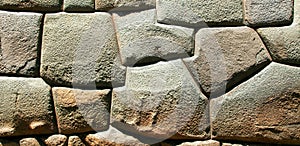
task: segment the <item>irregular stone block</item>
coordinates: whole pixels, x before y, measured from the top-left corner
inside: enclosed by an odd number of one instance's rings
[[[220,142],[213,140],[208,140],[206,141],[202,141],[190,142],[186,142],[179,145],[177,146],[220,146]]]
[[[19,144],[21,145],[19,146],[41,146],[39,142],[34,138],[25,138],[21,139]]]
[[[243,14],[242,1],[238,0],[186,0],[182,1],[174,0],[158,0],[156,6],[157,4],[157,21],[159,22],[176,25],[183,25],[187,26],[202,27],[207,25],[205,24],[212,25],[241,25],[243,21]]]
[[[244,3],[244,7],[245,11],[244,20],[246,25],[255,26],[269,26],[280,25],[284,25],[292,23],[293,19],[293,0],[245,0]]]
[[[51,90],[53,91],[53,95],[58,126],[59,132],[65,134],[79,133],[92,131],[97,130],[103,130],[108,128],[109,114],[109,94],[110,90],[84,90],[74,89],[59,87],[55,87]]]
[[[266,48],[265,47],[258,34],[253,29],[246,27],[236,27],[228,28],[212,28],[202,29],[197,32],[195,40],[195,56],[191,58],[185,59],[187,65],[196,79],[202,87],[205,92],[210,93],[211,97],[219,96],[239,83],[259,70],[265,66],[269,63],[271,59]]]
[[[86,146],[81,139],[77,136],[70,136],[68,139],[68,146]]]
[[[1,0],[0,3],[0,9],[11,10],[19,10],[34,11],[51,12],[59,11],[61,7],[62,1],[63,0],[46,0],[48,1],[42,0]]]
[[[24,12],[20,13],[0,11],[0,72],[2,74],[10,74],[26,76],[38,76],[38,66],[37,62],[39,47],[39,38],[42,16],[42,14],[32,13],[26,13]]]
[[[95,86],[100,87],[110,87],[115,84],[120,84],[117,82],[123,79],[126,71],[120,71],[121,67],[119,67],[117,63],[119,57],[117,56],[118,48],[114,28],[111,17],[108,13],[100,13],[80,14],[61,13],[53,14],[46,14],[45,19],[41,57],[41,76],[50,83],[54,85],[75,86],[88,86],[96,88]],[[116,72],[119,74],[114,74]]]
[[[299,144],[300,140],[300,115],[299,111],[300,105],[300,68],[276,63],[272,63],[256,75],[247,81],[238,86],[228,93],[220,97],[211,100],[210,108],[211,116],[213,138],[220,140],[239,140],[244,141],[289,144]]]
[[[56,135],[53,135],[49,137],[44,141],[46,145],[47,146],[65,146],[67,141],[67,136],[59,134],[54,134]]]
[[[63,5],[64,11],[71,12],[79,12],[94,11],[94,0],[79,0],[81,1],[77,0],[64,0],[64,4]]]
[[[126,11],[139,10],[155,8],[155,0],[119,0],[115,1],[109,0],[95,0],[95,9],[98,10],[115,11]]]
[[[141,136],[145,140],[152,139],[149,144],[160,142],[171,137],[177,133],[177,137],[205,139],[209,137],[208,99],[201,93],[199,88],[192,78],[189,72],[181,60],[175,60],[168,62],[160,62],[156,64],[143,67],[131,68],[127,68],[127,76],[125,86],[126,87],[114,88],[113,92],[112,107],[112,116],[111,120],[113,125],[118,128],[133,132],[137,136]]]
[[[51,134],[57,131],[54,124],[53,114],[51,103],[51,89],[42,79],[38,78],[26,78],[4,77],[0,77],[0,105],[2,105],[0,108],[0,113],[6,113],[0,115],[0,137],[13,136],[27,135],[38,134]]]
[[[299,65],[300,63],[300,20],[299,16],[300,12],[300,1],[298,0],[297,0],[293,3],[295,3],[294,12],[294,21],[292,25],[291,26],[279,27],[259,28],[257,31],[261,36],[267,47],[274,61],[282,63],[293,64]]]
[[[119,12],[113,14],[116,26],[117,34],[119,41],[121,60],[124,65],[129,66],[139,65],[144,63],[149,64],[161,60],[167,60],[176,59],[180,58],[187,57],[192,54],[193,50],[193,29],[191,29],[175,26],[169,26],[165,25],[155,24],[155,18],[156,13],[154,9],[138,12]]]
[[[0,146],[20,146],[18,142],[11,140],[4,139],[0,139]]]

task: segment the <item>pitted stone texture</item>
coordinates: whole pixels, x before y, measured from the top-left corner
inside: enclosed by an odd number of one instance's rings
[[[109,94],[110,90],[85,90],[73,89],[61,87],[55,87],[51,90],[53,91],[53,95],[58,126],[59,132],[65,134],[80,133],[92,131],[96,130],[103,130],[108,128],[109,114]]]
[[[41,146],[39,142],[38,143],[37,139],[33,138],[23,138],[25,139],[21,139],[19,143],[20,145],[21,146]]]
[[[265,66],[269,63],[271,59],[266,48],[265,47],[258,34],[253,29],[246,27],[238,27],[232,28],[226,27],[228,28],[212,28],[202,29],[197,32],[195,40],[195,56],[191,58],[185,59],[185,61],[194,76],[198,81],[206,93],[211,93],[211,96],[217,96],[226,92],[226,90],[230,89],[240,82]]]
[[[167,139],[177,133],[179,137],[190,137],[202,139],[208,138],[209,134],[208,104],[208,100],[201,92],[197,85],[193,80],[185,66],[181,60],[174,60],[176,61],[164,62],[160,62],[156,64],[144,67],[130,68],[127,69],[127,76],[125,86],[126,87],[114,88],[113,92],[112,107],[112,121],[114,126],[122,129],[131,131],[137,135],[141,136],[147,139],[146,137],[156,138],[158,140]],[[155,140],[151,142],[159,142]]]
[[[213,140],[208,140],[206,141],[202,141],[190,142],[186,142],[179,145],[177,146],[220,146],[220,142]]]
[[[179,25],[191,26],[198,27],[203,27],[207,25],[205,24],[212,25],[241,25],[243,21],[243,14],[242,1],[240,0],[186,0],[182,1],[174,0],[158,0],[156,6],[157,4],[157,18],[159,22],[170,24]]]
[[[289,144],[299,144],[300,140],[300,112],[300,68],[276,63],[272,63],[259,73],[247,81],[238,86],[228,93],[220,97],[211,100],[211,117],[213,138],[218,139],[250,141],[253,142],[267,142]]]
[[[63,5],[64,11],[71,12],[79,12],[94,11],[94,0],[64,0],[64,4]]]
[[[156,13],[154,9],[138,12],[122,12],[114,13],[114,17],[120,48],[121,60],[124,65],[129,66],[152,62],[159,57],[162,60],[168,60],[187,57],[192,54],[193,50],[193,29],[191,29],[175,26],[170,26],[158,24],[155,24],[155,18]]]
[[[287,64],[293,64],[300,65],[300,15],[299,17],[300,11],[300,2],[299,0],[295,0],[294,3],[294,20],[292,25],[290,26],[283,27],[279,27],[259,28],[257,31],[261,36],[267,47],[274,61]]]
[[[269,26],[280,25],[284,25],[292,23],[293,19],[293,1],[295,0],[245,0],[244,3],[245,14],[244,19],[246,25],[255,26]]]
[[[89,145],[94,146],[104,145],[117,146],[150,146],[148,145],[143,143],[136,138],[127,134],[125,134],[112,126],[111,125],[107,131],[99,132],[95,134],[90,134],[86,136],[85,140]]]
[[[59,11],[61,7],[62,1],[63,0],[1,0],[0,3],[0,9],[13,10],[20,10],[33,11],[37,11],[50,12]]]
[[[26,76],[38,76],[38,70],[37,59],[39,47],[39,37],[42,14],[34,13],[21,13],[0,11],[0,74],[10,74]]]
[[[2,105],[0,109],[0,113],[6,113],[0,115],[0,137],[13,136],[27,135],[38,134],[50,134],[56,132],[53,118],[54,114],[52,110],[51,101],[51,89],[42,79],[38,78],[26,78],[4,77],[0,77],[0,105]]]
[[[70,136],[68,139],[68,146],[86,146],[82,140],[77,136]]]
[[[55,134],[57,135],[53,135],[49,137],[44,141],[46,145],[47,146],[65,146],[67,142],[67,136],[59,134]]]
[[[45,19],[41,57],[41,76],[50,83],[56,85],[73,86],[88,86],[92,87],[96,85],[98,87],[110,87],[114,84],[119,84],[118,81],[123,79],[125,72],[119,71],[118,61],[119,57],[117,57],[118,48],[114,29],[111,17],[108,13],[100,13],[80,14],[61,13],[55,14],[46,14]],[[115,75],[114,72],[121,73]]]
[[[115,11],[126,11],[139,10],[155,8],[155,6],[156,0],[116,0],[118,1],[110,0],[95,0],[95,9],[98,10]]]

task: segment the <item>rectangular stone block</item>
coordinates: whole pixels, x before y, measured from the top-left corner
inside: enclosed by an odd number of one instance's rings
[[[115,11],[126,11],[139,10],[155,8],[155,0],[119,0],[115,1],[111,0],[95,0],[95,9],[98,10]]]
[[[40,47],[39,41],[41,36],[39,35],[41,30],[40,30],[42,18],[42,14],[35,13],[15,12],[10,12],[0,11],[0,72],[2,74],[16,75],[29,76],[38,76],[39,65],[37,63],[38,58],[38,54]]]
[[[34,11],[49,12],[53,12],[61,10],[61,5],[63,0],[1,0],[0,3],[0,9],[9,10],[19,10]]]
[[[4,77],[0,77],[0,105],[1,103],[0,112],[0,137],[15,136],[25,135],[42,134],[51,134],[57,131],[55,125],[54,119],[54,115],[51,103],[51,89],[42,79],[38,78],[26,78]]]
[[[94,0],[64,0],[64,2],[63,7],[64,11],[69,12],[87,12],[94,11]]]

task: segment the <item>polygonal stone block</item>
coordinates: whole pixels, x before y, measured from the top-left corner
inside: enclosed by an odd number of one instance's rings
[[[55,87],[51,90],[53,91],[53,95],[57,119],[58,127],[59,132],[65,134],[80,133],[92,131],[97,130],[103,130],[108,128],[109,114],[109,90],[84,90],[74,89],[59,87]]]
[[[114,13],[113,16],[115,21],[118,39],[119,39],[120,52],[123,65],[130,66],[138,65],[143,64],[149,64],[154,62],[158,60],[169,60],[187,57],[192,54],[193,50],[193,29],[183,28],[183,27],[163,25],[159,24],[155,24],[155,18],[156,13],[154,9],[136,12],[122,12]]]
[[[156,5],[157,11],[157,18],[158,22],[176,25],[183,25],[188,26],[199,27],[208,26],[205,24],[212,25],[241,25],[243,21],[243,14],[242,1],[240,0],[186,0],[182,1],[174,0],[158,0]]]
[[[38,63],[37,65],[39,47],[40,43],[39,42],[41,22],[42,18],[42,14],[34,13],[27,13],[23,12],[21,13],[0,11],[0,72],[2,74],[18,75],[27,76],[38,76]]]
[[[45,141],[44,139],[44,141],[47,146],[65,146],[67,143],[67,136],[60,134],[57,134],[49,136]]]
[[[98,10],[115,11],[126,11],[139,10],[155,8],[155,0],[119,0],[115,1],[111,0],[95,0],[95,9]]]
[[[214,97],[223,94],[239,83],[264,67],[269,63],[271,59],[266,48],[265,47],[258,34],[253,29],[246,27],[236,27],[232,28],[227,27],[223,28],[207,28],[199,30],[196,35],[195,42],[195,56],[184,60],[189,68],[190,68],[191,72],[195,78],[201,86],[205,92],[210,93],[212,97]]]
[[[300,140],[300,109],[300,68],[276,63],[271,63],[271,64],[247,81],[238,86],[228,93],[220,97],[211,100],[210,107],[213,138],[218,139],[235,140],[257,142],[261,142],[289,144],[299,144]]]
[[[77,136],[70,136],[68,139],[68,146],[86,146],[82,140]]]
[[[25,0],[1,0],[0,3],[0,9],[11,10],[19,10],[36,11],[43,11],[50,12],[59,11],[61,7],[62,1],[62,0]]]
[[[64,0],[64,4],[63,4],[64,6],[63,7],[64,11],[71,12],[79,12],[94,11],[94,0]]]
[[[0,137],[15,136],[25,135],[42,134],[51,134],[56,132],[56,128],[54,124],[54,114],[52,109],[51,100],[51,89],[42,79],[38,78],[26,78],[4,77],[0,77],[0,105],[1,103],[0,112]]]

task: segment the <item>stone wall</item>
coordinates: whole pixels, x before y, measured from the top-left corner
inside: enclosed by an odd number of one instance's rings
[[[300,145],[300,0],[115,0],[0,0],[0,141],[0,145],[9,146],[70,145],[153,145],[170,146],[174,145],[191,146],[222,145],[227,146],[236,144],[245,145],[285,144]]]

